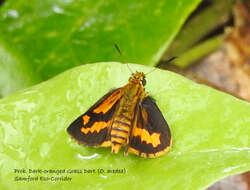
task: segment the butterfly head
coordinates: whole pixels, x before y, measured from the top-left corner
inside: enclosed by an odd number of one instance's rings
[[[141,83],[144,87],[146,84],[145,74],[142,72],[135,72],[137,73],[133,73],[129,79],[129,82],[137,83]]]

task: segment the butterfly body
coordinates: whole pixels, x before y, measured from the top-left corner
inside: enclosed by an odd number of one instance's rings
[[[146,84],[144,72],[135,72],[130,78],[128,84],[122,87],[108,93],[104,96],[84,114],[78,118],[69,126],[67,130],[70,135],[79,142],[88,146],[100,147],[106,147],[111,146],[111,152],[116,154],[120,151],[121,147],[125,146],[125,153],[130,152],[143,157],[148,157],[152,158],[160,156],[169,150],[171,145],[171,134],[168,125],[154,101],[147,94],[144,89],[144,85]]]
[[[133,121],[136,109],[136,105],[142,100],[144,96],[146,96],[142,82],[144,75],[143,73],[138,73],[135,78],[135,76],[131,77],[128,84],[121,88],[121,97],[115,112],[114,119],[112,123],[111,130],[111,140],[112,152],[114,153],[118,153],[121,147],[128,144],[129,143],[129,139],[133,124]]]

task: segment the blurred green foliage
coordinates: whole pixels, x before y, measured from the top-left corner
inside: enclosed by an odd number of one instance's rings
[[[118,44],[127,61],[147,65],[156,65],[188,16],[196,7],[201,0],[165,0],[155,1],[151,0],[145,1],[136,0],[120,1],[104,1],[82,0],[73,1],[67,0],[58,0],[54,1],[48,0],[41,1],[35,0],[26,1],[18,0],[7,0],[0,9],[0,47],[4,50],[0,52],[0,65],[6,65],[0,67],[0,88],[0,94],[6,95],[14,91],[48,79],[61,72],[78,65],[102,61],[122,61],[121,57],[115,50],[113,46],[114,42]],[[6,64],[6,57],[11,58],[11,64]],[[24,83],[14,82],[19,80]]]

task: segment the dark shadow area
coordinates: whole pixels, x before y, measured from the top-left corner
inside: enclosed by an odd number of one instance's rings
[[[218,35],[219,34],[223,34],[226,27],[232,27],[234,23],[233,21],[233,17],[231,16],[227,22],[223,24],[216,28],[212,31],[199,40],[198,43],[205,40],[213,37]]]
[[[211,6],[213,2],[211,1],[213,0],[203,0],[198,6],[191,14],[186,22],[188,22],[189,19],[199,14],[199,13],[204,11],[207,7]]]
[[[5,1],[6,0],[0,0],[0,6],[2,6]]]

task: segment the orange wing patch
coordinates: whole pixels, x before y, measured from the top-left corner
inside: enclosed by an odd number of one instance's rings
[[[83,121],[84,126],[85,125],[89,122],[90,118],[88,115],[85,115],[82,117]]]
[[[119,100],[122,94],[123,93],[120,93],[121,90],[119,89],[117,90],[115,91],[117,92],[115,92],[102,102],[102,104],[101,104],[96,108],[93,110],[93,114],[94,113],[98,114],[102,112],[104,114],[110,110],[117,101],[118,100]]]
[[[90,128],[86,128],[82,127],[81,129],[81,133],[82,132],[85,134],[89,133],[90,131],[90,133],[97,132],[99,133],[102,129],[106,128],[108,124],[105,122],[101,121],[99,122],[95,122]]]
[[[106,147],[107,147],[111,146],[111,141],[105,141],[99,146]]]
[[[141,156],[145,158],[153,158],[158,157],[164,154],[170,150],[171,146],[171,143],[170,146],[166,147],[164,150],[154,153],[149,153],[149,154],[141,152],[139,150],[129,147],[128,150],[130,152],[137,155]]]
[[[151,144],[154,146],[152,147],[157,147],[160,143],[161,145],[160,138],[160,134],[158,133],[153,133],[150,135],[148,131],[144,129],[140,128],[137,128],[137,127],[133,129],[133,131],[132,135],[135,136],[139,136],[141,140],[141,141],[145,141],[147,144]]]

